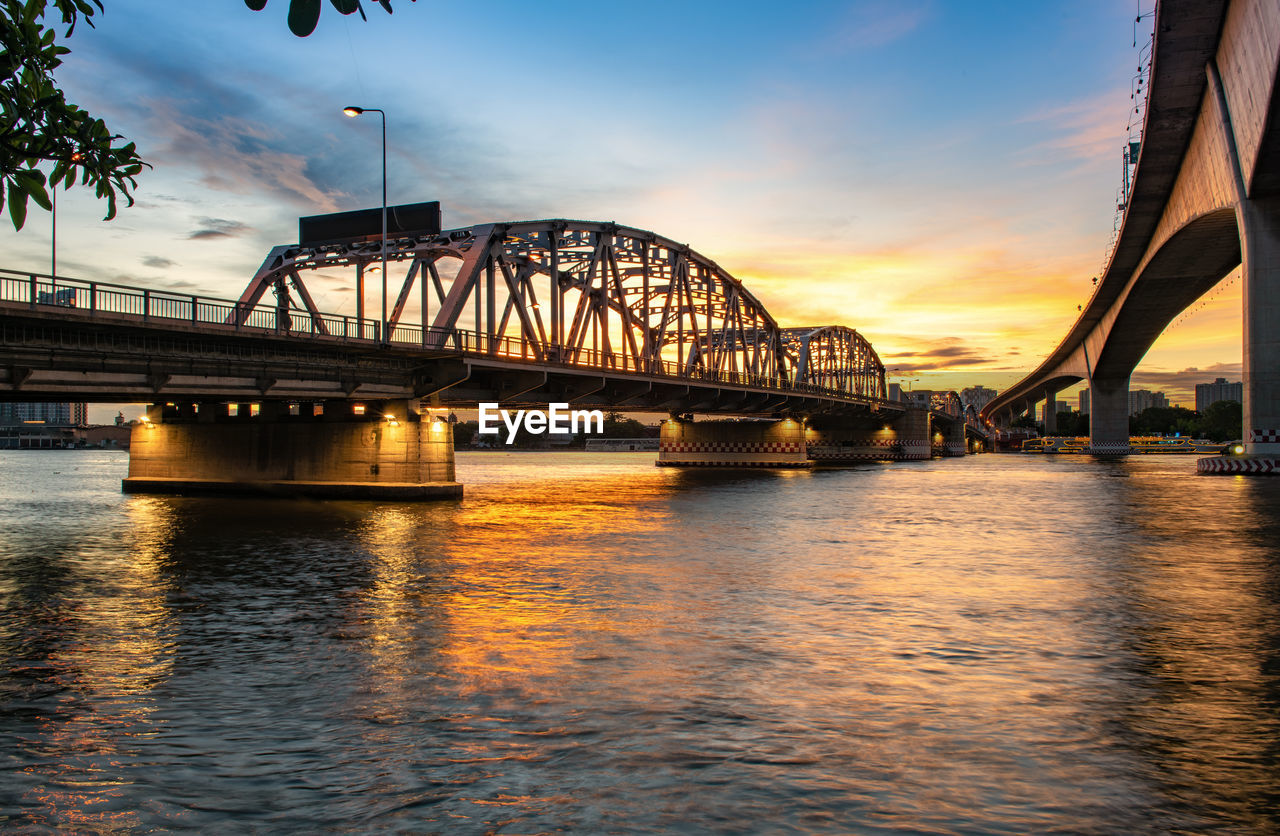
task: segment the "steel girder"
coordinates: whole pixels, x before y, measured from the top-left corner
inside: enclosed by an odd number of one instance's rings
[[[782,335],[788,358],[795,370],[796,381],[880,399],[886,398],[885,367],[869,342],[852,328],[834,325],[817,328],[792,328],[783,330]]]
[[[755,296],[713,261],[683,245],[650,232],[608,223],[566,219],[476,225],[431,236],[388,241],[387,261],[404,269],[384,339],[401,344],[403,333],[419,334],[424,347],[630,372],[728,380],[765,385],[813,385],[873,399],[886,398],[884,367],[868,340],[844,326],[782,329]],[[354,268],[359,335],[378,334],[382,326],[364,314],[365,274],[381,262],[380,239],[308,249],[288,245],[273,249],[240,298],[234,318],[246,318],[270,289],[280,310],[301,315],[312,333],[327,333],[326,316],[318,312],[302,276]],[[415,306],[425,327],[400,325],[403,314]],[[416,282],[419,299],[412,304]]]

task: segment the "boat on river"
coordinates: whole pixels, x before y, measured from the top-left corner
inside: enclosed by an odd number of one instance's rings
[[[1226,453],[1231,445],[1204,439],[1195,439],[1187,437],[1173,437],[1144,436],[1130,438],[1131,454],[1165,454],[1182,453],[1209,454]],[[1089,452],[1089,437],[1046,437],[1024,440],[1020,451],[1029,454],[1080,454]]]

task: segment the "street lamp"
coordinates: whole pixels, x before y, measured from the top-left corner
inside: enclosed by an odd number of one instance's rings
[[[367,112],[377,112],[381,115],[382,135],[382,221],[381,254],[382,309],[380,329],[381,338],[383,342],[389,341],[387,314],[387,186],[386,163],[386,118],[385,111],[379,109],[348,106],[342,110],[346,115],[353,118]]]

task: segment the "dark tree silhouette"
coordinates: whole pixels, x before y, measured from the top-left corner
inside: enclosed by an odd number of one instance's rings
[[[75,183],[93,187],[98,198],[108,200],[107,221],[116,216],[118,195],[132,205],[137,176],[147,164],[138,156],[135,144],[112,132],[103,121],[68,101],[51,74],[71,50],[57,42],[55,30],[45,19],[56,18],[66,27],[64,37],[70,36],[81,19],[92,28],[92,16],[104,11],[103,0],[0,0],[0,211],[6,204],[15,230],[24,227],[29,200],[49,211],[52,205],[50,191],[57,186],[68,189]],[[315,30],[323,0],[290,0],[288,20],[291,32],[303,38]],[[360,13],[365,18],[361,0],[328,0],[342,14]],[[268,0],[244,0],[250,9],[262,10]],[[390,0],[374,0],[388,12],[392,11]]]
[[[323,5],[322,0],[290,0],[288,22],[291,32],[300,37],[308,37],[317,26]],[[339,12],[345,15],[359,13],[363,19],[367,20],[360,0],[329,0],[330,4]],[[266,7],[268,0],[245,0],[246,6],[255,11],[259,11]],[[390,0],[375,0],[389,15],[393,11]]]
[[[69,37],[80,18],[92,27],[91,17],[102,8],[101,0],[0,0],[0,209],[8,202],[9,216],[16,230],[23,228],[30,199],[47,210],[52,207],[49,190],[61,184],[66,190],[78,179],[82,186],[93,186],[98,197],[108,200],[107,220],[115,217],[118,193],[132,205],[131,191],[144,164],[132,143],[116,144],[122,137],[112,133],[102,121],[68,101],[51,76],[69,50],[55,42],[55,31],[44,23],[50,9],[60,18]],[[40,166],[53,165],[48,175]]]

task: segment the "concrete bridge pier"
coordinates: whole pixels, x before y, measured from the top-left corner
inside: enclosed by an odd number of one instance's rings
[[[673,416],[661,424],[658,466],[705,467],[806,467],[810,465],[806,447],[806,427],[804,420],[789,417],[778,420],[740,420],[724,419],[697,421]]]
[[[873,461],[922,460],[931,458],[930,414],[928,410],[911,409],[898,415],[849,418],[845,417],[818,416],[811,419],[785,418],[766,421],[754,420],[717,419],[697,421],[675,417],[663,422],[657,466],[702,467],[806,467],[818,464],[839,465]],[[962,454],[965,443],[961,429],[959,445]]]
[[[1103,381],[1096,378],[1090,381],[1090,453],[1096,456],[1122,456],[1131,453],[1128,409],[1129,403],[1129,377],[1123,379]]]
[[[1056,434],[1057,430],[1056,416],[1057,412],[1056,389],[1046,389],[1044,393],[1045,397],[1044,406],[1044,433],[1046,436]]]
[[[1244,314],[1243,329],[1243,411],[1246,455],[1280,457],[1280,198],[1244,200],[1237,213],[1242,240]]]
[[[962,421],[939,421],[935,429],[935,438],[940,437],[941,446],[934,444],[934,453],[943,457],[958,457],[968,455],[969,449],[965,426]]]
[[[930,411],[923,409],[909,409],[893,424],[901,451],[901,458],[905,460],[924,460],[932,457],[932,417]]]
[[[1197,470],[1203,473],[1280,473],[1280,197],[1240,200],[1236,213],[1241,240],[1243,291],[1243,424],[1244,456],[1225,456],[1200,459]]]
[[[177,493],[271,494],[325,498],[419,500],[462,496],[462,485],[455,481],[452,427],[411,400],[357,402],[336,400],[319,403],[225,403],[211,402],[151,405],[145,421],[132,430],[128,476],[121,485],[125,493]]]
[[[892,417],[879,416],[857,419],[817,417],[810,421],[806,434],[809,460],[817,464],[840,465],[871,461],[924,460],[931,458],[931,415],[927,409],[909,409],[899,415]]]

